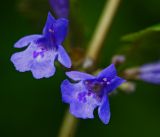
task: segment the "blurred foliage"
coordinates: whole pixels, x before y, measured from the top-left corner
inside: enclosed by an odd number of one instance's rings
[[[35,21],[40,19],[41,18],[47,17],[46,16],[48,12],[49,7],[50,7],[47,0],[17,0],[17,4],[16,5],[19,12],[22,12],[20,13],[24,15],[22,16],[25,16],[31,20]]]
[[[13,49],[13,43],[23,36],[30,34],[41,33],[49,8],[49,3],[45,0],[11,0],[7,1],[1,1],[0,8],[1,12],[0,13],[1,18],[0,25],[0,41],[1,45],[0,54],[0,106],[1,110],[0,115],[0,137],[56,137],[62,121],[64,113],[68,105],[61,103],[60,86],[62,80],[66,78],[62,69],[58,67],[55,76],[49,79],[34,80],[30,72],[22,73],[16,71],[13,65],[10,61],[10,56],[19,49]],[[103,125],[100,121],[96,114],[95,119],[91,120],[81,120],[79,126],[76,137],[86,137],[90,136],[95,137],[107,137],[105,136],[114,137],[118,136],[129,137],[141,136],[143,137],[160,136],[159,127],[160,129],[160,98],[160,87],[147,84],[140,82],[137,87],[137,91],[131,95],[126,95],[120,92],[118,95],[110,97],[110,103],[112,116],[109,125]],[[97,67],[106,67],[110,62],[112,56],[123,46],[120,40],[121,37],[129,33],[138,31],[158,23],[160,22],[160,1],[154,0],[135,0],[133,1],[123,0],[115,18],[109,34],[105,42]],[[71,0],[76,2],[75,7],[71,12],[74,12],[74,16],[75,24],[73,28],[76,34],[81,32],[81,38],[76,38],[72,45],[85,49],[91,38],[105,2],[105,0]],[[154,59],[154,52],[146,55]],[[19,6],[20,3],[24,3],[26,1],[27,2],[21,8]],[[145,62],[149,62],[149,58],[143,57],[146,58]],[[137,65],[140,58],[137,58]]]
[[[118,52],[126,57],[127,61],[126,59],[125,65],[133,66],[137,65],[141,65],[148,62],[154,62],[160,59],[160,24],[153,26],[141,31],[130,34],[123,37],[122,36],[122,41],[125,43],[124,46],[122,46]]]

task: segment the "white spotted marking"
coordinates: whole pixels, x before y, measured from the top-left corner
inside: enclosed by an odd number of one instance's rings
[[[104,80],[106,83],[107,79],[108,78],[103,78],[103,82]]]

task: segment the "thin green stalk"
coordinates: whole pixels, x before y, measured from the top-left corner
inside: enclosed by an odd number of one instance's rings
[[[92,67],[92,66],[97,60],[100,52],[103,46],[103,43],[105,39],[106,39],[110,28],[114,17],[117,10],[120,4],[120,1],[122,0],[109,0],[107,1],[101,16],[96,29],[95,30],[94,34],[89,44],[89,45],[86,55],[86,59],[84,63],[84,68],[88,68]]]
[[[64,118],[61,129],[59,133],[59,136],[57,137],[73,137],[75,133],[77,127],[78,119],[77,119],[69,113],[68,109],[67,111]]]

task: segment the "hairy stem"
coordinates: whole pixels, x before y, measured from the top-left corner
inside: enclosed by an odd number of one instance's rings
[[[99,53],[102,48],[102,44],[110,27],[114,16],[120,2],[120,0],[107,0],[107,1],[102,14],[99,22],[89,45],[88,49],[86,53],[86,57],[92,61],[94,61],[93,62],[97,60],[98,56]],[[68,110],[65,116],[64,121],[61,128],[60,133],[58,137],[73,137],[75,132],[76,132],[76,128],[77,126],[78,120],[72,116],[69,112]],[[94,64],[92,63],[88,65],[87,59],[86,62],[87,65],[86,66],[84,62],[84,68],[88,68]]]

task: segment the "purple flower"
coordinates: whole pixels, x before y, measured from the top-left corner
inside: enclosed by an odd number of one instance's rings
[[[71,61],[68,55],[65,50],[61,44],[64,40],[67,34],[68,22],[68,20],[61,18],[57,20],[49,13],[48,12],[48,17],[45,26],[43,30],[43,34],[41,35],[32,35],[26,36],[22,38],[16,43],[15,43],[14,47],[18,48],[22,48],[27,46],[27,49],[21,52],[16,53],[12,55],[11,60],[18,71],[23,72],[27,71],[31,71],[33,75],[36,79],[39,79],[44,77],[47,78],[53,76],[55,72],[54,61],[57,60],[63,65],[68,68],[72,67],[71,66]]]
[[[108,94],[112,92],[114,90],[125,81],[125,80],[117,76],[116,70],[113,64],[108,67],[100,72],[97,76],[92,76],[92,75],[76,71],[67,72],[66,75],[74,81],[76,81],[74,83],[70,83],[67,79],[62,82],[61,89],[63,102],[71,104],[70,105],[70,113],[79,118],[84,118],[82,119],[90,118],[94,118],[93,112],[96,107],[98,107],[98,113],[100,118],[104,124],[108,124],[108,123],[110,119],[110,109],[109,105]]]
[[[141,79],[147,82],[155,84],[160,84],[160,60],[159,62],[143,65],[141,68],[140,66],[140,70],[139,79]]]
[[[57,17],[61,17],[68,18],[69,12],[69,0],[49,0],[50,4],[54,11],[57,16]]]

